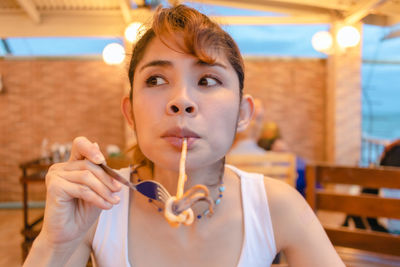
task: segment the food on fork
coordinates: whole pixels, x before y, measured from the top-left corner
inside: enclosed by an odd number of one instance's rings
[[[214,203],[209,195],[209,191],[207,187],[203,185],[195,185],[184,193],[184,186],[187,179],[187,176],[185,172],[185,165],[187,153],[187,140],[185,137],[182,145],[182,149],[180,161],[178,183],[176,196],[173,196],[167,200],[165,204],[164,215],[170,225],[174,227],[178,227],[182,223],[185,225],[191,225],[194,220],[194,215],[193,211],[191,207],[198,201],[204,201],[208,202],[209,206],[209,216],[213,215],[213,207]]]

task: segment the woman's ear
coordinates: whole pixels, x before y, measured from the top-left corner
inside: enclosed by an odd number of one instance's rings
[[[245,130],[249,124],[253,116],[254,110],[254,100],[252,96],[245,94],[242,98],[241,104],[240,105],[239,116],[237,126],[237,132],[241,132]]]
[[[125,96],[122,100],[121,105],[121,109],[124,116],[128,124],[134,129],[134,122],[132,108],[131,102],[128,96]]]

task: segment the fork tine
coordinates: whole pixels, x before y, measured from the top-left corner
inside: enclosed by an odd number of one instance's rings
[[[166,203],[167,199],[163,198],[165,197],[159,196],[158,199],[160,201],[163,203]]]
[[[157,187],[157,195],[160,199],[161,200],[164,202],[166,202],[170,196],[168,192],[167,192],[161,187]]]
[[[163,195],[168,196],[169,194],[165,189],[159,186],[158,185],[157,189],[159,193]]]
[[[170,197],[171,196],[167,189],[166,188],[162,186],[163,185],[157,182],[158,188],[159,191],[166,195]]]

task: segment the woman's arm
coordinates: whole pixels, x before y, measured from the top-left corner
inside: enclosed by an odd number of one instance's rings
[[[69,244],[63,244],[59,246],[54,246],[54,244],[46,242],[46,237],[39,235],[35,240],[28,256],[23,266],[71,266],[82,267],[86,266],[91,252],[91,244],[89,244],[88,240],[84,240],[76,245],[77,242],[73,242]],[[91,234],[90,232],[87,234]]]
[[[31,250],[23,266],[64,266],[71,260],[81,263],[87,261],[90,250],[90,246],[88,242],[88,235],[91,231],[102,209],[109,209],[120,201],[112,193],[121,190],[121,185],[105,173],[97,164],[102,163],[104,159],[97,144],[83,137],[79,137],[74,140],[69,161],[52,165],[46,176],[46,204],[42,229],[40,233],[34,242]]]
[[[345,266],[330,241],[318,219],[303,197],[293,188],[286,184],[270,178],[265,178],[265,185],[270,207],[275,239],[278,251],[283,251],[287,259],[290,266],[321,266],[328,267]]]
[[[71,256],[65,266],[77,267],[80,266],[84,267],[86,266],[92,251],[92,245],[97,226],[97,225],[98,220],[91,228],[88,232],[85,238],[84,242],[83,242],[77,247],[75,251]]]

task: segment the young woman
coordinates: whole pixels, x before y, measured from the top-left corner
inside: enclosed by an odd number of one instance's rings
[[[56,164],[50,168],[46,178],[47,196],[45,215],[42,231],[35,241],[24,266],[85,266],[91,251],[97,266],[269,266],[277,253],[283,250],[291,266],[344,266],[313,212],[301,196],[292,188],[278,181],[255,174],[246,173],[224,163],[224,157],[231,147],[236,132],[245,130],[253,111],[253,101],[250,96],[242,95],[244,77],[243,62],[236,44],[229,35],[204,15],[190,8],[181,5],[173,8],[157,10],[152,26],[135,46],[132,56],[129,73],[131,88],[130,96],[123,99],[122,107],[125,117],[136,133],[138,144],[134,160],[145,164],[137,169],[139,175],[130,175],[131,168],[119,170],[120,174],[136,183],[140,179],[153,179],[165,186],[172,195],[176,194],[180,160],[183,140],[187,138],[186,181],[185,190],[197,185],[206,185],[212,199],[216,202],[213,217],[204,216],[208,208],[207,203],[197,202],[192,208],[196,218],[190,226],[171,227],[165,219],[160,205],[116,182],[97,165],[105,161],[97,145],[82,137],[74,139],[71,157],[68,162]]]

